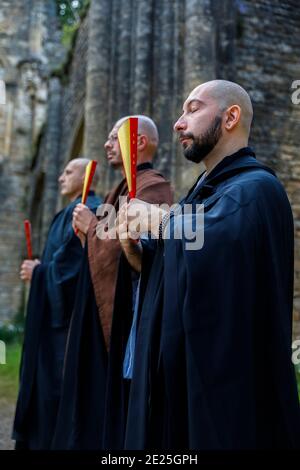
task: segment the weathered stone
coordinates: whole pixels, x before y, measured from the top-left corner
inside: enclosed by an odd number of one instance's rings
[[[30,212],[34,222],[34,252],[39,254],[56,203],[60,206],[61,200],[56,193],[56,179],[59,171],[68,160],[82,153],[99,161],[101,172],[99,191],[104,195],[119,177],[108,169],[103,150],[107,132],[119,116],[134,113],[149,113],[158,124],[161,142],[156,165],[173,180],[178,198],[184,194],[202,169],[185,160],[172,129],[173,124],[181,114],[183,102],[191,88],[209,79],[222,78],[236,81],[248,90],[252,98],[255,115],[250,143],[256,151],[257,157],[275,170],[287,190],[295,218],[295,331],[300,331],[300,161],[299,156],[300,106],[292,103],[292,81],[300,79],[299,48],[300,11],[295,0],[159,0],[91,0],[90,11],[80,26],[69,63],[61,84],[50,79],[49,70],[57,65],[61,53],[56,41],[59,35],[53,14],[54,1],[32,0],[30,10],[27,2],[2,0],[0,8],[0,73],[6,76],[8,103],[0,110],[0,180],[8,183],[9,192],[0,184],[2,207],[0,258],[0,279],[5,281],[0,287],[1,318],[9,318],[17,311],[21,297],[21,285],[18,280],[18,264],[25,249],[21,219]],[[47,11],[47,23],[42,19]]]
[[[49,76],[53,67],[62,60],[63,52],[60,42],[60,35],[57,27],[56,6],[54,1],[35,0],[31,2],[8,1],[2,0],[0,7],[0,67],[6,86],[6,105],[0,105],[0,193],[1,203],[0,226],[1,230],[0,245],[0,320],[11,319],[21,309],[24,285],[19,278],[20,263],[26,254],[22,220],[30,215],[28,191],[37,180],[33,171],[35,164],[34,154],[38,154],[41,134],[47,120],[48,106],[51,102],[47,77]],[[45,159],[50,165],[45,171],[49,176],[55,168],[49,160],[54,143],[52,142]],[[34,226],[35,232],[42,230],[41,224]],[[42,193],[40,193],[39,208],[43,202]],[[55,208],[51,207],[51,198],[49,209],[52,214]],[[56,205],[57,191],[54,195]],[[44,207],[46,213],[48,208]]]

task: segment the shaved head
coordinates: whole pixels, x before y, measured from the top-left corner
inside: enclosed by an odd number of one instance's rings
[[[71,160],[69,163],[70,166],[70,164],[77,168],[78,168],[79,171],[83,173],[84,177],[85,175],[85,173],[86,167],[91,160],[85,157],[79,157]],[[95,188],[98,182],[99,178],[99,169],[97,164],[96,169],[93,179],[91,188]]]
[[[138,118],[138,133],[147,137],[148,143],[148,152],[153,156],[157,149],[159,141],[159,136],[156,124],[154,122],[150,117],[143,115],[132,115],[121,118],[115,125],[115,127],[118,128],[122,125],[125,120],[131,117]]]
[[[138,118],[138,133],[143,134],[147,135],[150,141],[157,144],[158,146],[159,137],[157,127],[153,120],[147,116],[143,115],[131,115],[122,118],[116,122],[115,127],[119,128],[123,123],[125,120],[130,118],[131,117]]]
[[[243,87],[233,82],[225,80],[213,80],[197,86],[191,93],[188,99],[191,99],[195,96],[201,95],[204,97],[208,97],[218,103],[221,112],[234,105],[238,105],[241,109],[241,116],[240,121],[241,125],[248,134],[250,133],[250,129],[253,116],[253,109],[251,100],[249,95]]]
[[[61,194],[68,197],[71,201],[75,199],[82,193],[83,185],[85,174],[86,166],[91,160],[87,158],[83,157],[79,157],[74,159],[70,160],[64,169],[58,180],[60,184],[61,188]],[[92,181],[92,187],[95,187],[97,183],[98,177],[97,170]]]
[[[214,80],[202,84],[193,89],[183,104],[183,113],[174,125],[174,129],[177,133],[183,149],[184,156],[189,160],[196,163],[204,162],[209,172],[215,164],[227,155],[231,154],[248,145],[251,124],[253,116],[253,110],[251,100],[247,92],[239,85],[233,82],[224,80]]]
[[[136,115],[138,116],[133,116],[138,118],[139,120],[138,132],[141,134],[145,134],[148,138],[151,143],[157,147],[158,146],[159,138],[157,127],[152,119],[146,116],[140,115]]]
[[[68,166],[76,167],[82,171],[84,173],[85,173],[85,169],[86,167],[90,161],[90,159],[82,157],[77,157],[79,158],[72,159],[68,164]]]

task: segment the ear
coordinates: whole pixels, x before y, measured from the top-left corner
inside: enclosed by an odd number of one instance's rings
[[[85,176],[85,170],[84,173],[83,173],[81,178],[82,184],[83,185],[84,184]]]
[[[139,135],[138,138],[137,147],[139,151],[142,151],[147,147],[148,143],[148,139],[146,135]]]
[[[241,109],[239,105],[233,105],[227,109],[225,115],[225,129],[229,131],[233,130],[237,125],[240,121],[241,115]]]

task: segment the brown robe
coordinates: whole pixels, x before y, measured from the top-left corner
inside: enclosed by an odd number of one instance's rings
[[[103,240],[98,238],[96,232],[96,228],[99,221],[97,217],[93,217],[87,234],[88,246],[88,252],[90,271],[99,313],[100,320],[107,349],[109,349],[109,345],[114,301],[119,259],[121,252],[121,247],[118,239],[107,239]],[[137,171],[136,186],[136,197],[149,203],[156,204],[166,203],[171,205],[173,201],[173,193],[170,183],[164,179],[162,175],[152,168],[142,169]],[[119,209],[119,196],[128,196],[128,190],[125,177],[117,187],[112,190],[105,198],[104,203],[110,204],[114,205],[117,213]]]

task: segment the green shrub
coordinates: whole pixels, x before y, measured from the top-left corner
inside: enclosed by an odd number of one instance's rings
[[[0,340],[4,341],[6,343],[10,343],[16,340],[20,342],[22,340],[24,331],[24,326],[19,324],[11,323],[6,323],[0,322]]]

